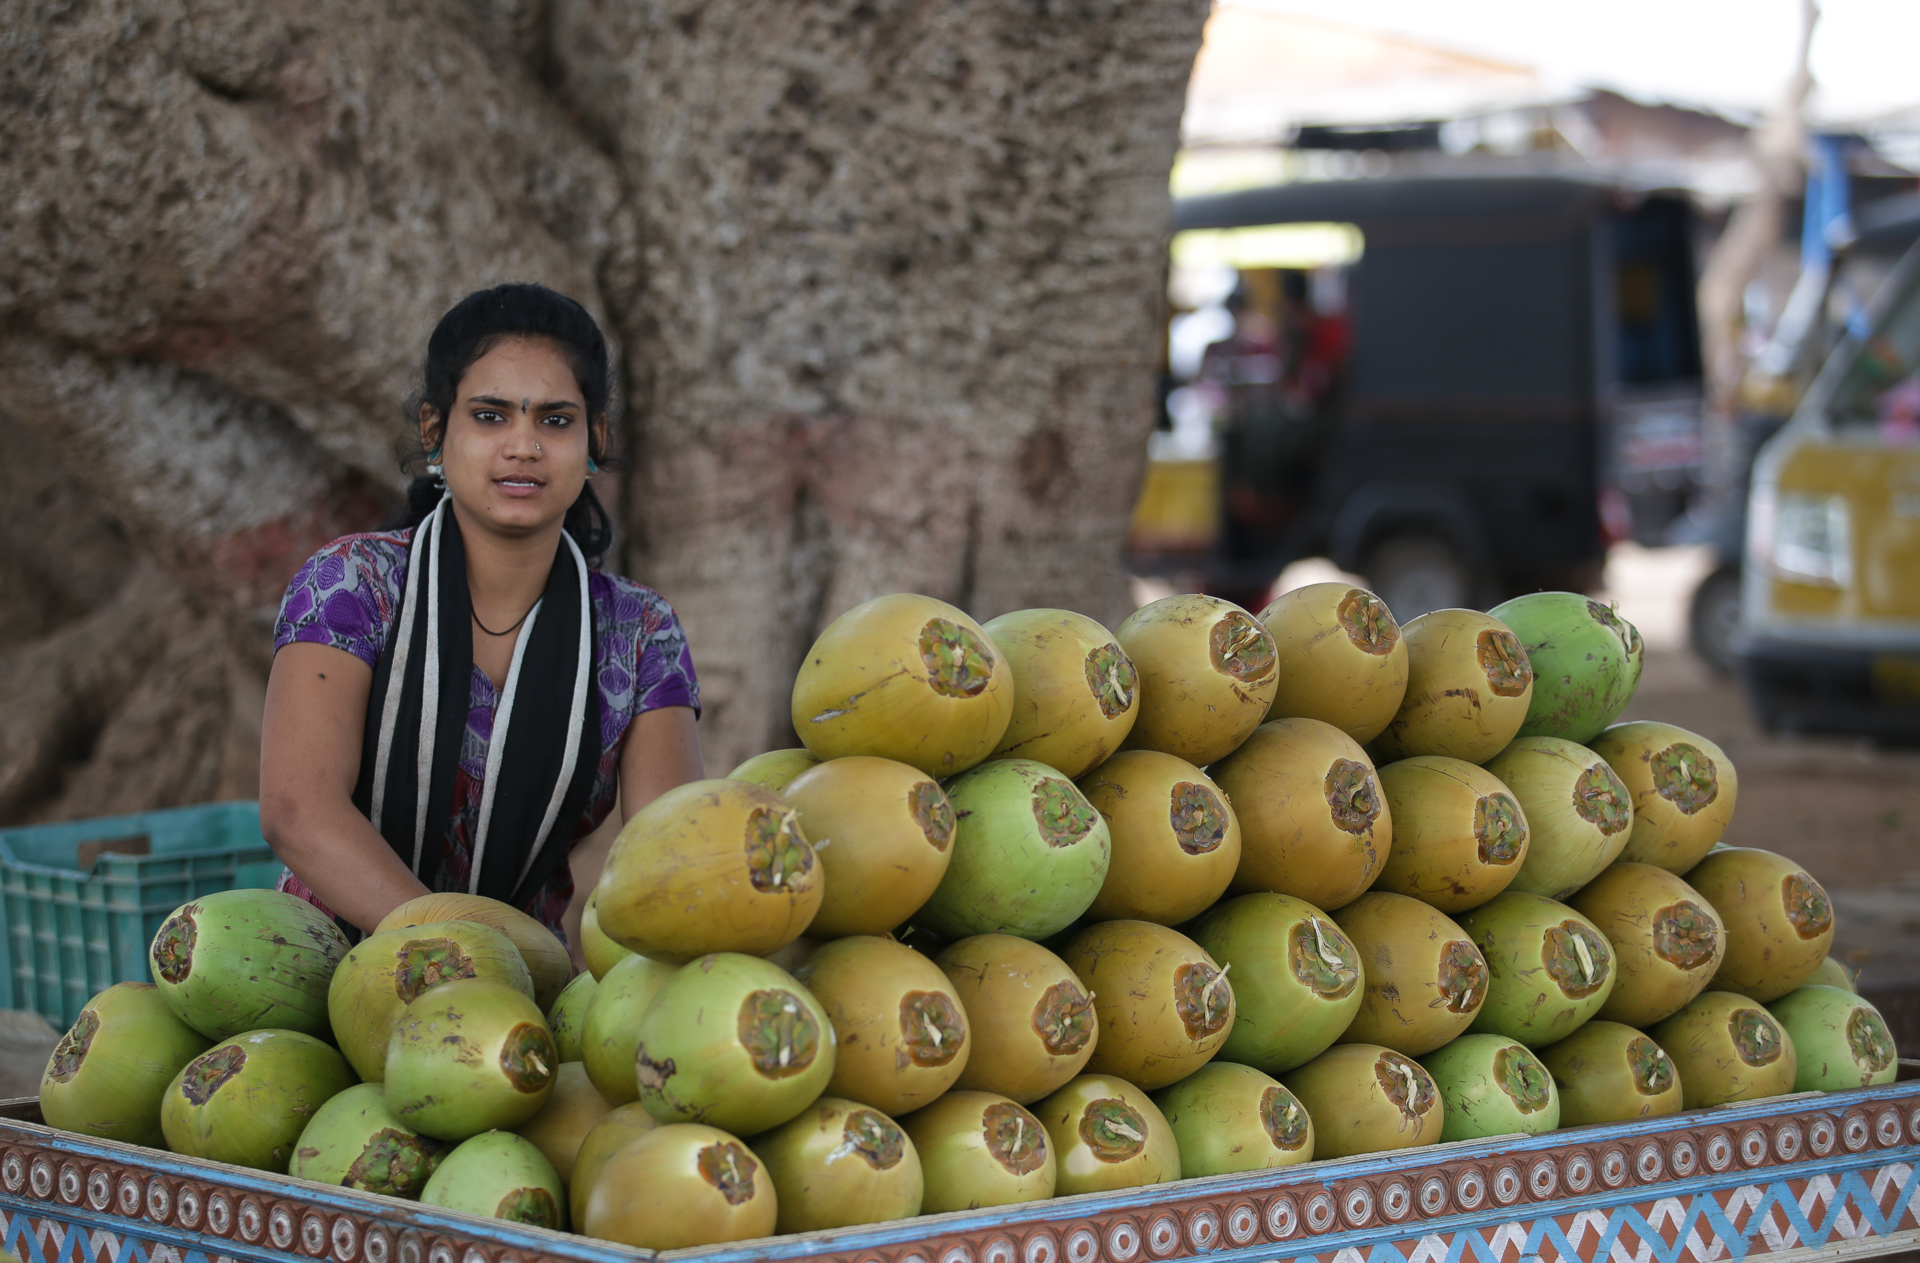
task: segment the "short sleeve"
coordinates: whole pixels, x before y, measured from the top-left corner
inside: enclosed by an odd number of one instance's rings
[[[658,593],[626,579],[612,580],[610,625],[603,649],[600,684],[605,697],[630,715],[674,705],[700,709],[699,687],[687,639],[671,606]]]
[[[394,618],[407,557],[407,533],[344,536],[323,547],[296,572],[283,599],[275,626],[274,651],[294,642],[322,644],[349,652],[372,667],[376,666]]]

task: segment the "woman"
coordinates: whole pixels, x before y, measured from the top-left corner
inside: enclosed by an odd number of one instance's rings
[[[565,935],[599,876],[614,829],[594,831],[619,803],[623,820],[665,790],[703,775],[695,728],[699,691],[684,636],[669,605],[650,589],[588,567],[609,542],[609,522],[586,479],[605,461],[611,381],[606,340],[580,304],[537,285],[505,285],[469,296],[445,315],[428,342],[424,391],[413,414],[429,476],[414,480],[406,529],[344,537],[324,547],[294,576],[280,610],[265,709],[261,773],[262,831],[288,869],[280,888],[312,900],[350,928],[368,932],[398,904],[430,891],[463,891],[506,900]]]

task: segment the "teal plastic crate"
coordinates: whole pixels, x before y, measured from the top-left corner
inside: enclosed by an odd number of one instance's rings
[[[88,999],[114,982],[150,980],[148,946],[166,916],[187,900],[229,889],[272,887],[281,869],[261,834],[257,801],[214,803],[121,816],[0,830],[0,1007],[35,1010],[60,1030],[70,1025]],[[102,844],[145,853],[97,852]]]

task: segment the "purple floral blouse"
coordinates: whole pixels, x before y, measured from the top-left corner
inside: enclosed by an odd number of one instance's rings
[[[594,670],[599,691],[602,752],[586,810],[575,823],[572,841],[576,844],[606,818],[616,799],[621,748],[629,723],[643,711],[673,706],[699,707],[699,690],[687,640],[670,605],[657,592],[624,578],[589,570],[588,583],[596,636]],[[293,642],[318,643],[347,651],[374,668],[397,618],[413,530],[347,535],[325,546],[302,566],[288,586],[275,627],[275,650]],[[451,819],[442,847],[439,887],[443,890],[464,890],[468,882],[490,738],[499,696],[485,672],[475,665],[470,681],[468,718],[455,778]],[[571,872],[562,865],[524,909],[557,933],[574,888]],[[325,907],[309,888],[290,872],[283,874],[279,888]]]

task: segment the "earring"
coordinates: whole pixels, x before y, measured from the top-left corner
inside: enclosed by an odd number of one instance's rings
[[[599,468],[597,463],[594,459],[590,457],[588,462],[587,471],[589,475],[597,473]]]
[[[437,446],[427,454],[426,473],[437,480],[442,480],[443,470],[441,448]]]

